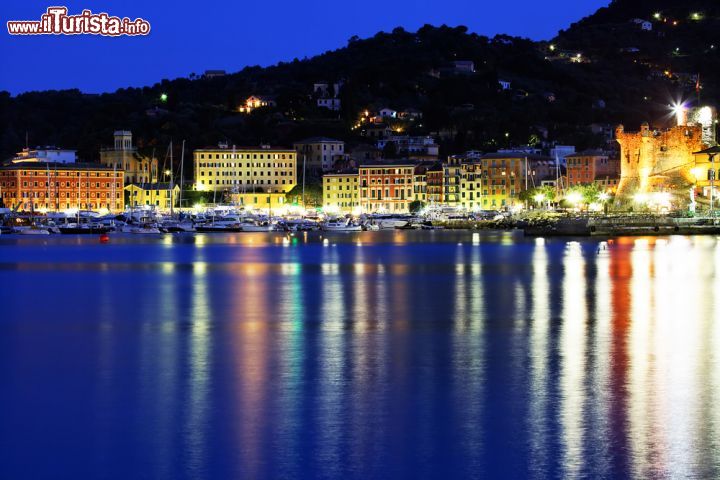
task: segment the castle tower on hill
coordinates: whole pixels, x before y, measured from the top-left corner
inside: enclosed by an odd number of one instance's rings
[[[692,184],[695,180],[692,172],[696,159],[693,153],[706,148],[702,141],[702,127],[698,125],[678,125],[666,130],[651,130],[649,124],[646,122],[642,124],[639,132],[626,132],[623,125],[616,127],[616,139],[621,149],[621,177],[617,192],[619,198],[639,193],[646,193],[655,191],[672,190],[680,183]]]

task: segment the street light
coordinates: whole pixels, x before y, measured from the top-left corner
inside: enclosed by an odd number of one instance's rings
[[[575,207],[577,207],[577,205],[583,201],[583,197],[581,193],[574,191],[575,192],[570,192],[565,199]]]
[[[687,111],[686,107],[684,103],[680,102],[681,103],[676,103],[671,106],[672,111],[676,118],[677,124],[679,126],[684,126],[687,122]]]
[[[544,194],[540,193],[534,195],[533,200],[539,205],[537,206],[542,206],[542,205],[546,198]]]
[[[567,197],[568,201],[574,204],[581,202],[583,197],[581,196],[583,195],[578,192],[570,192]]]

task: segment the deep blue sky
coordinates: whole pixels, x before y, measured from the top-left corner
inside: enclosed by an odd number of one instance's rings
[[[608,4],[609,0],[398,0],[387,2],[375,2],[348,0],[268,0],[264,1],[210,0],[165,2],[156,0],[92,0],[76,1],[0,0],[0,17],[2,24],[0,35],[0,90],[7,90],[14,94],[32,90],[75,88],[88,92],[112,91],[120,87],[150,85],[164,78],[173,78],[212,69],[238,70],[247,65],[270,65],[279,61],[310,56],[345,45],[348,38],[354,35],[365,37],[400,26],[413,31],[424,24],[466,25],[471,31],[491,36],[499,32],[537,39],[552,38],[558,30]],[[91,36],[12,36],[7,33],[6,20],[36,20],[51,5],[65,5],[73,15],[85,8],[131,19],[142,17],[150,21],[153,30],[148,37],[130,38],[103,38]]]

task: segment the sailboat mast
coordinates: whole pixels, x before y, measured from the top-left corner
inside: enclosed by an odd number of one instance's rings
[[[302,186],[302,203],[303,209],[306,209],[305,198],[305,185],[306,165],[306,155],[304,152],[303,157],[303,168],[302,173],[303,171]]]
[[[170,190],[169,194],[170,204],[170,214],[172,217],[173,213],[173,179],[174,181],[173,172],[173,156],[172,139],[170,145],[170,186],[169,184]]]
[[[46,174],[47,178],[46,193],[46,209],[49,208],[50,204],[50,176],[49,165],[50,164],[46,163]]]
[[[184,183],[184,152],[185,140],[183,140],[182,145],[181,155],[180,176],[180,184],[179,203],[179,207],[182,208],[182,195]]]
[[[78,190],[77,211],[77,221],[78,227],[80,223],[81,193],[81,171],[78,171]]]
[[[237,168],[238,164],[236,154],[236,147],[233,142],[233,148],[231,158],[231,162],[233,171],[232,180],[233,185],[232,186],[232,192],[236,194],[239,193],[238,186],[236,182],[238,181]],[[235,202],[231,202],[232,206],[236,206]]]
[[[113,161],[113,177],[111,185],[112,185],[111,194],[112,195],[111,202],[113,202],[109,204],[109,210],[111,211],[115,209],[116,205],[116,171],[117,163]]]
[[[55,180],[54,184],[55,188],[55,196],[54,194],[55,200],[55,211],[58,212],[59,210],[59,186],[57,170],[57,164],[55,164]]]

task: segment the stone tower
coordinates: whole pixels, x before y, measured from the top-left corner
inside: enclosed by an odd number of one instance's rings
[[[114,146],[115,150],[128,151],[132,149],[132,132],[130,131],[119,130],[114,132]]]
[[[702,127],[694,125],[679,125],[666,130],[651,130],[648,122],[643,122],[639,132],[626,132],[623,125],[616,127],[616,140],[620,145],[621,177],[617,192],[618,198],[627,197],[634,194],[670,189],[676,180],[693,181],[691,172],[695,161],[693,153],[703,149],[702,136]]]

